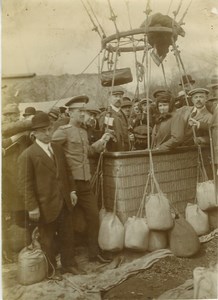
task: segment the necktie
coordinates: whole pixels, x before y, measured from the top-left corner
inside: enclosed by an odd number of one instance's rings
[[[50,159],[51,158],[54,163],[55,163],[55,157],[50,145],[48,147],[49,155]]]

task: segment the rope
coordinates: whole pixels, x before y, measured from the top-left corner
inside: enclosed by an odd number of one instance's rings
[[[171,8],[171,7],[173,0],[171,0],[169,7],[166,14],[168,15]]]
[[[104,39],[106,36],[106,35],[103,28],[98,20],[98,19],[89,1],[90,0],[87,0],[87,2],[89,6],[89,8],[90,8],[92,12],[94,17],[95,17],[95,19],[99,26],[102,32],[103,36]]]
[[[215,189],[215,195],[216,205],[217,203],[217,199],[218,201],[217,194],[217,187],[216,172],[215,168],[214,153],[213,141],[212,137],[211,126],[209,129],[210,148],[211,154],[212,167],[213,177],[215,187],[214,191]]]
[[[102,37],[99,31],[97,26],[94,21],[85,4],[83,1],[84,0],[81,0],[82,3],[89,17],[91,22],[93,25],[94,26],[92,30],[97,32],[100,37],[101,39]]]
[[[161,66],[162,70],[165,83],[165,86],[168,87],[166,77],[164,66],[162,61],[161,63]]]
[[[182,5],[182,1],[184,0],[180,0],[180,2],[176,11],[173,11],[174,19],[175,22],[176,17],[178,14]]]
[[[176,61],[179,71],[181,79],[182,88],[185,94],[185,100],[188,107],[189,105],[187,97],[185,90],[184,84],[182,78],[182,72],[180,66],[179,60],[177,56],[178,54],[178,50],[177,48],[174,40],[172,36],[172,44],[174,53],[176,60]]]
[[[183,21],[191,5],[192,1],[193,0],[191,0],[183,15],[178,23],[180,25],[186,24],[183,22]]]
[[[113,21],[116,31],[117,34],[119,34],[119,32],[116,24],[116,20],[117,16],[115,15],[111,5],[110,0],[108,0],[109,10],[110,8],[110,13],[111,15],[110,20]]]

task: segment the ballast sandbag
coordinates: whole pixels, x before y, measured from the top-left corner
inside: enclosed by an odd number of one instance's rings
[[[125,230],[125,238],[124,243],[125,247],[130,249],[142,251],[146,251],[148,247],[148,241],[149,229],[145,218],[142,218],[133,216],[128,218],[124,226]]]
[[[147,222],[150,230],[167,230],[173,227],[173,219],[171,213],[169,201],[165,196],[164,194],[160,192],[161,193],[151,194],[146,198],[146,202],[145,206]]]
[[[199,206],[202,210],[206,210],[210,208],[216,207],[217,205],[217,204],[216,200],[217,194],[215,198],[215,186],[213,181],[212,180],[208,180],[200,183],[197,183],[197,190],[196,192],[197,202]]]
[[[99,245],[102,250],[109,251],[119,251],[123,249],[124,243],[124,227],[120,220],[119,219],[114,213],[110,212],[108,212],[104,217],[100,225],[98,240]]]
[[[158,231],[150,230],[149,233],[148,247],[148,251],[152,251],[151,252],[156,250],[163,249],[167,248],[167,232],[163,231]]]
[[[41,249],[40,248],[32,247],[32,245],[30,246],[25,248],[20,251],[18,258],[18,267],[17,278],[19,283],[23,285],[30,285],[41,281],[44,280],[47,274],[47,269],[48,269],[46,260],[45,255]]]
[[[192,256],[198,252],[200,248],[200,244],[199,239],[195,231],[191,225],[180,215],[176,214],[174,221],[174,225],[173,227],[169,232],[169,243],[170,249],[175,256],[182,257],[188,257]]]
[[[209,221],[207,212],[203,212],[197,204],[188,203],[186,207],[185,213],[185,217],[186,219],[192,226],[196,232],[198,236],[205,234],[209,232]]]

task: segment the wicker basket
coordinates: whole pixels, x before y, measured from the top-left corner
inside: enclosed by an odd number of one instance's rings
[[[104,158],[104,166],[103,170],[104,176],[104,195],[105,205],[108,210],[112,210],[115,194],[115,187],[117,181],[117,214],[123,223],[127,220],[128,217],[136,215],[140,204],[146,183],[149,166],[149,157],[147,151],[135,151],[131,152],[123,152],[105,153]],[[154,153],[153,156],[154,169],[157,180],[163,192],[166,193],[168,198],[178,210],[180,213],[184,214],[186,203],[194,201],[196,192],[197,162],[197,149],[194,147],[187,147],[175,150],[174,152],[162,153]],[[212,174],[209,160],[210,152],[208,148],[202,150],[205,161],[205,164],[209,178]]]

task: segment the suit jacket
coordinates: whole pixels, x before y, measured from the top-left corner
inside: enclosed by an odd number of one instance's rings
[[[193,116],[194,108],[189,106],[184,106],[176,111],[172,119],[170,131],[170,138],[164,143],[160,145],[159,150],[169,150],[177,147],[182,145],[185,146],[192,145],[194,144],[192,127],[189,124],[189,118],[192,116],[196,120],[200,122],[200,127],[195,130],[197,137],[201,137],[207,142],[209,142],[209,131],[208,131],[212,116],[210,112],[204,107],[197,116]]]
[[[105,111],[100,115],[99,120],[99,126],[101,131],[104,132],[107,127],[107,125],[105,123],[105,118],[108,114],[113,120],[113,125],[109,126],[108,125],[108,129],[110,129],[114,131],[115,140],[110,139],[108,143],[107,144],[107,150],[112,152],[115,151],[128,151],[130,148],[129,138],[128,129],[128,121],[126,117],[122,111],[116,112],[111,106],[109,110],[110,111]]]
[[[66,162],[63,150],[59,145],[51,144],[54,153],[55,163],[41,148],[37,143],[35,143],[24,151],[19,158],[18,162],[19,168],[19,183],[20,195],[25,199],[26,210],[30,211],[38,207],[40,210],[40,221],[43,223],[49,223],[55,220],[58,216],[65,201],[67,209],[71,210],[72,206],[70,198],[70,192],[75,190],[75,184],[73,178],[69,181],[69,176],[67,172]]]

